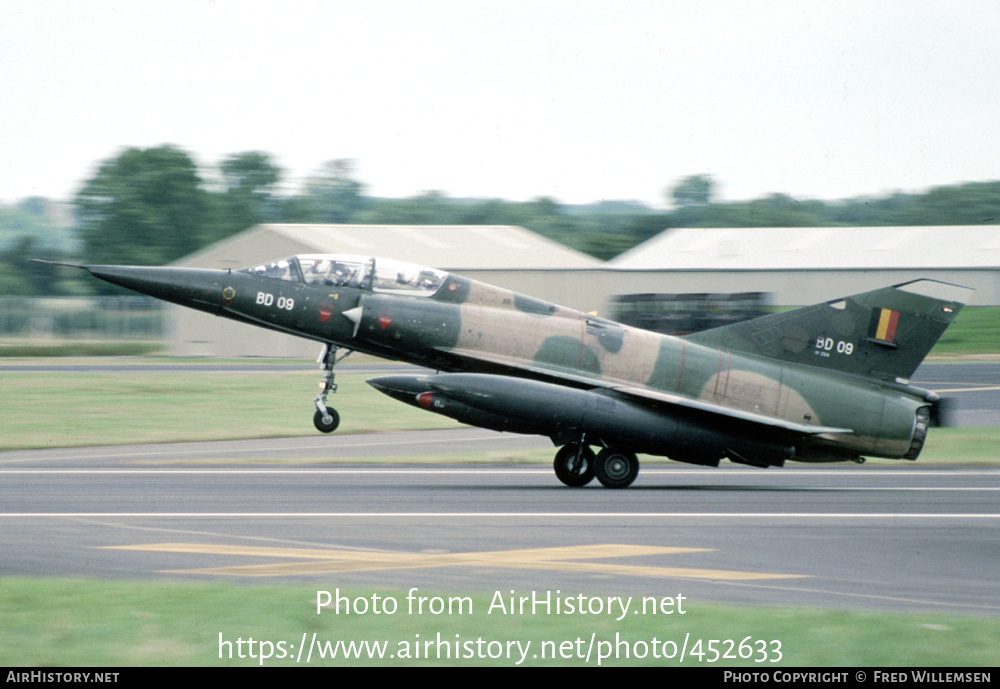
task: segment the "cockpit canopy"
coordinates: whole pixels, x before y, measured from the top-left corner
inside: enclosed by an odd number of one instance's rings
[[[247,268],[241,271],[256,276],[281,280],[339,287],[345,286],[415,296],[429,296],[435,293],[445,281],[447,273],[431,268],[389,259],[347,255],[310,254],[295,256],[264,264]]]

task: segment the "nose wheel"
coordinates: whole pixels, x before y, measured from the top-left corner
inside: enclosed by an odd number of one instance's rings
[[[326,433],[330,433],[336,430],[340,422],[340,418],[338,412],[334,409],[327,407],[325,411],[316,410],[313,421],[316,428],[321,432]]]
[[[325,433],[330,433],[336,430],[340,422],[340,418],[335,409],[328,407],[326,403],[329,394],[336,392],[337,388],[334,369],[338,363],[351,354],[353,350],[348,350],[343,356],[337,357],[338,348],[329,344],[322,351],[318,360],[322,365],[324,373],[323,379],[320,384],[321,391],[315,401],[316,410],[313,421],[318,431]]]

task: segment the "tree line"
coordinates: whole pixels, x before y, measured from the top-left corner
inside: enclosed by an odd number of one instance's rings
[[[608,201],[586,205],[566,205],[544,197],[525,202],[496,199],[460,199],[433,191],[402,199],[369,196],[351,160],[331,160],[314,173],[297,193],[290,195],[280,192],[281,170],[268,153],[254,151],[230,155],[209,172],[201,171],[188,153],[171,145],[145,149],[131,148],[104,162],[74,197],[74,236],[68,240],[55,226],[40,220],[38,198],[0,213],[0,294],[51,294],[85,292],[94,283],[69,280],[54,267],[25,261],[33,256],[97,263],[164,265],[260,223],[299,223],[517,225],[601,259],[609,259],[670,227],[772,227],[996,224],[1000,219],[1000,182],[971,183],[932,189],[927,192],[833,201],[799,200],[780,193],[749,201],[727,202],[716,200],[714,179],[704,174],[686,178],[664,192],[670,211],[658,210],[638,202]]]

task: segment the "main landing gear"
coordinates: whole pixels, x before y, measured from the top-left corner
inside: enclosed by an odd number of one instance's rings
[[[595,455],[593,451],[584,441],[568,443],[557,452],[554,462],[554,468],[557,478],[566,485],[572,487],[581,487],[587,485],[595,476],[605,488],[624,488],[630,485],[639,473],[639,462],[637,456],[629,450],[613,447],[605,447]]]
[[[328,344],[321,353],[317,361],[323,365],[324,376],[320,385],[321,391],[315,400],[316,412],[314,416],[314,425],[320,432],[331,433],[339,426],[340,420],[339,415],[336,410],[326,406],[328,394],[336,392],[337,386],[334,381],[335,377],[334,369],[335,365],[351,354],[353,350],[349,350],[337,359],[338,347]]]
[[[556,454],[554,462],[554,468],[557,478],[566,485],[572,487],[581,487],[589,483],[595,477],[595,464],[596,456],[590,447],[582,443],[569,443],[561,448]]]

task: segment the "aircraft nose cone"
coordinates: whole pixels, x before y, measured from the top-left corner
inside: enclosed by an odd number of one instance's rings
[[[226,271],[183,268],[89,265],[83,267],[95,277],[105,281],[137,292],[182,305],[203,310],[220,310],[222,301],[222,278]]]

